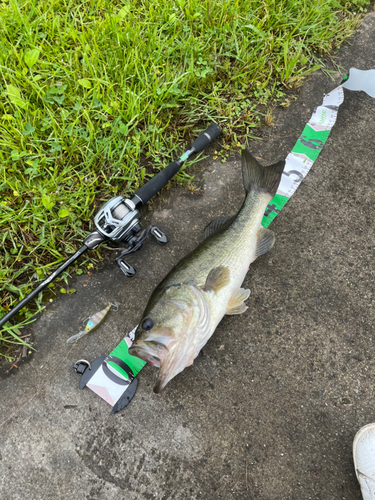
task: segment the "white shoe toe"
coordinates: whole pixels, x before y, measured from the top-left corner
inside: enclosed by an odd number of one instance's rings
[[[356,435],[353,442],[353,457],[356,474],[361,487],[363,500],[375,500],[375,423],[371,423],[361,428]]]

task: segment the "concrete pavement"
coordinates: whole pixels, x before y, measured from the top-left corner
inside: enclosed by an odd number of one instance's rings
[[[334,129],[314,166],[289,203],[270,226],[277,236],[273,250],[253,263],[245,281],[245,288],[250,288],[249,309],[240,316],[225,317],[193,366],[175,378],[159,396],[152,392],[156,370],[148,365],[140,374],[138,391],[129,407],[113,416],[108,405],[89,390],[78,390],[79,378],[71,368],[78,358],[92,359],[109,352],[138,321],[151,291],[177,261],[196,245],[206,224],[216,216],[234,213],[244,197],[239,159],[224,164],[208,160],[200,195],[174,188],[165,201],[159,201],[149,218],[169,235],[170,243],[164,248],[151,241],[128,260],[139,270],[134,278],[126,280],[111,261],[93,274],[77,277],[71,284],[78,292],[55,300],[29,329],[36,339],[37,353],[16,372],[1,381],[0,422],[0,495],[3,500],[38,499],[152,500],[213,499],[255,500],[296,499],[362,499],[353,468],[351,449],[353,438],[359,427],[375,420],[374,381],[375,372],[374,291],[374,160],[375,100],[363,93],[346,92]],[[263,140],[251,142],[250,149],[265,165],[288,155],[315,107],[341,80],[345,70],[328,75],[318,72],[306,81],[295,104],[275,112],[275,125],[262,130]],[[343,68],[375,68],[375,13],[366,17],[356,35],[340,50],[337,61]],[[116,301],[122,304],[117,312],[111,311],[104,325],[71,347],[64,342],[80,328],[80,320]]]

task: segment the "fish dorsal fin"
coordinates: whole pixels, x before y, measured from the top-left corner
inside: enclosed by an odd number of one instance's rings
[[[275,237],[274,232],[268,229],[266,229],[262,227],[263,228],[260,228],[257,234],[257,244],[255,254],[255,258],[266,253],[267,252],[273,247],[275,241]]]
[[[205,282],[204,291],[209,292],[207,291],[212,291],[216,293],[222,288],[228,284],[230,280],[230,271],[228,267],[220,266],[212,269],[209,273],[207,277]]]
[[[246,311],[248,307],[243,303],[248,298],[250,294],[250,290],[248,289],[239,288],[238,290],[234,292],[228,303],[228,307],[226,313],[227,315],[231,315],[240,314]]]
[[[232,216],[221,216],[214,219],[205,227],[201,240],[202,241],[214,234],[221,232],[228,228],[236,218],[236,215]]]

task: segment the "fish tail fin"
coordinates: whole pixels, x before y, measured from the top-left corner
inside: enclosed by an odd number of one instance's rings
[[[253,189],[259,189],[268,193],[273,196],[276,192],[285,166],[285,160],[280,161],[267,167],[262,167],[258,162],[247,150],[243,150],[241,159],[244,187],[248,194]]]

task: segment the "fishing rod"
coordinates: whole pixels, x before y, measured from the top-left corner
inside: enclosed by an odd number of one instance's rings
[[[139,219],[139,208],[147,203],[155,194],[159,192],[180,169],[184,162],[193,155],[202,151],[215,139],[220,135],[221,130],[217,124],[213,123],[191,144],[189,149],[177,160],[171,163],[164,169],[136,191],[131,199],[127,199],[122,196],[113,197],[101,207],[94,219],[96,230],[90,234],[84,239],[82,247],[41,283],[0,320],[0,329],[31,300],[35,297],[84,253],[88,250],[95,250],[102,242],[109,241],[115,244],[126,243],[128,247],[115,259],[122,272],[128,277],[132,277],[136,272],[134,268],[123,259],[125,255],[139,250],[150,233],[160,245],[164,245],[168,240],[165,234],[155,226],[151,226],[146,230],[141,230]]]

